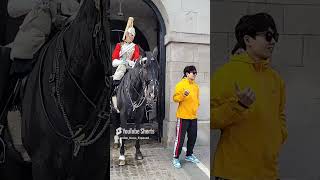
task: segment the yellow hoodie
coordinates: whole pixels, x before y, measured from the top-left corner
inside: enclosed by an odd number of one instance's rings
[[[186,119],[196,119],[197,117],[197,112],[199,105],[199,88],[197,84],[193,81],[186,79],[188,78],[184,78],[178,83],[177,83],[173,97],[173,100],[179,104],[176,114],[177,118]],[[190,92],[188,96],[185,96],[184,93],[185,90],[187,90]]]
[[[211,79],[211,95],[210,99],[211,105],[211,129],[221,129],[221,135],[214,157],[214,165],[211,169],[212,175],[232,180],[274,180],[278,178],[278,157],[281,146],[285,141],[287,137],[286,121],[284,112],[285,108],[285,91],[284,82],[276,72],[270,68],[268,61],[255,62],[249,57],[247,53],[241,53],[243,54],[231,56],[231,61],[219,68],[215,73]],[[242,89],[249,87],[255,92],[256,100],[248,109],[244,108],[237,103],[238,99],[235,93],[235,82]]]

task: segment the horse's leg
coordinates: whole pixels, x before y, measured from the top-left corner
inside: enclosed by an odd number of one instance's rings
[[[54,132],[49,131],[46,135],[39,138],[35,137],[33,139],[37,142],[37,146],[33,145],[27,152],[31,155],[32,165],[32,171],[34,180],[67,180],[71,173],[73,167],[70,168],[71,157],[73,149],[71,145],[68,141],[62,139],[54,134]],[[33,130],[34,126],[29,129]],[[38,133],[44,131],[39,131]],[[45,128],[48,129],[49,127]]]
[[[125,141],[126,140],[122,139],[120,145],[121,145],[120,149],[119,164],[121,166],[125,165],[126,161],[125,163]]]
[[[143,158],[143,156],[140,150],[140,142],[139,144],[140,140],[138,139],[137,138],[135,146],[136,150],[136,153],[135,158],[138,160],[142,160]]]
[[[50,143],[42,143],[40,147],[36,149],[32,156],[32,166],[33,170],[34,180],[88,180],[86,179],[104,180],[109,169],[109,165],[110,149],[109,145],[110,141],[110,130],[111,129],[107,128],[104,134],[94,143],[86,147],[81,147],[76,157],[72,157],[73,147],[65,141],[61,141],[59,138],[57,139],[52,138]],[[54,144],[57,147],[53,147]]]
[[[125,159],[125,139],[120,139],[120,143],[121,147],[120,148],[119,165],[122,166],[126,164]],[[127,126],[127,118],[128,118],[126,114],[125,113],[125,109],[127,108],[123,107],[120,107],[120,127],[122,128],[126,128]]]
[[[53,173],[46,167],[46,164],[44,159],[36,159],[32,165],[32,171],[34,180],[43,180],[41,179],[53,180],[57,179]]]
[[[33,155],[31,159],[32,159],[32,172],[34,180],[44,180],[42,179],[51,180],[59,180],[63,178],[59,177],[58,176],[59,172],[55,171],[56,169],[53,168],[53,161],[49,161],[51,160],[49,158],[51,153],[49,153],[50,151],[45,150],[46,148],[41,149],[40,147]]]
[[[0,179],[3,180],[22,180],[20,179],[28,180],[32,180],[32,175],[31,162],[30,164],[17,162],[15,159],[12,159],[9,157],[6,158],[6,163],[0,166],[3,166],[1,167],[0,168]]]
[[[107,128],[105,132],[95,143],[90,145],[86,147],[82,147],[80,148],[82,152],[78,155],[79,161],[73,164],[75,165],[72,166],[79,166],[77,165],[81,164],[81,169],[78,170],[73,173],[75,176],[74,180],[106,180],[110,170],[110,128]]]
[[[138,129],[140,130],[143,117],[144,113],[143,108],[140,107],[140,111],[137,113],[136,118],[135,125],[137,130]],[[140,141],[138,136],[139,136],[138,134],[137,137],[135,138],[137,138],[135,146],[136,150],[136,152],[135,156],[136,160],[142,160],[143,158],[143,156],[140,150]]]

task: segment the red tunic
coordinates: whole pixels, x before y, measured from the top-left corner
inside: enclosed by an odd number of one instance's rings
[[[119,54],[120,56],[121,47],[121,43],[117,43],[115,48],[112,54],[112,62],[115,59],[120,59],[120,58]],[[134,52],[131,58],[130,59],[130,60],[137,61],[140,56],[140,53],[138,45],[135,44],[134,48]]]

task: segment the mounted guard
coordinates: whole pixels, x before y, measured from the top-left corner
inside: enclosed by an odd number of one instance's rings
[[[117,43],[115,48],[112,54],[112,66],[117,68],[113,76],[114,86],[118,86],[119,85],[122,78],[126,72],[128,67],[133,68],[135,64],[135,63],[140,57],[140,53],[139,46],[133,42],[134,39],[136,34],[133,25],[134,18],[133,17],[129,17],[127,23],[124,34],[122,40],[124,41],[120,43]],[[117,106],[117,100],[115,92],[112,97],[112,102],[114,107],[118,114],[120,112]]]

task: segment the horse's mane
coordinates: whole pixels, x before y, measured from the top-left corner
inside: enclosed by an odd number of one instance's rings
[[[129,87],[130,84],[134,84],[139,82],[137,81],[140,80],[139,74],[143,67],[144,65],[146,69],[153,69],[151,70],[159,69],[159,65],[157,60],[156,57],[153,57],[151,52],[147,51],[148,52],[145,52],[146,57],[140,57],[136,62],[134,68],[129,68],[123,78],[119,86],[119,89],[125,88]],[[143,64],[143,61],[145,61],[145,64]],[[153,73],[155,73],[154,71]],[[145,59],[146,58],[148,59]]]
[[[97,11],[93,0],[84,0],[75,19],[69,24],[63,28],[61,32],[58,32],[52,40],[48,44],[48,50],[43,58],[43,69],[48,70],[43,72],[42,78],[46,78],[52,69],[53,73],[59,74],[55,78],[56,83],[55,88],[59,89],[59,97],[64,104],[59,106],[65,106],[65,110],[72,120],[76,119],[78,121],[70,121],[74,124],[87,120],[81,117],[86,117],[91,112],[83,111],[80,113],[76,113],[76,108],[89,109],[85,107],[91,104],[90,107],[94,107],[99,104],[99,101],[105,86],[110,84],[105,82],[105,77],[107,77],[112,63],[103,63],[108,61],[105,54],[108,52],[106,37],[97,36],[106,32],[101,27],[101,31],[94,31],[96,25],[103,21],[98,18],[101,12]],[[44,84],[41,88],[45,89],[51,86]],[[95,39],[99,40],[100,44],[96,43]],[[97,32],[95,37],[93,32]],[[82,103],[87,101],[91,103]],[[48,105],[48,107],[52,107],[52,105]]]
[[[95,31],[95,25],[99,19],[93,21],[92,18],[97,16],[102,12],[97,11],[95,5],[94,0],[84,0],[75,18],[68,26],[66,32],[64,36],[64,44],[68,47],[69,51],[65,53],[67,57],[66,60],[67,65],[73,75],[78,78],[82,77],[83,73],[92,65],[95,65],[100,62],[96,59],[109,59],[108,56],[103,55],[101,58],[102,51],[106,51],[105,55],[106,54],[110,54],[109,49],[106,44],[106,39],[101,37],[96,37],[104,40],[99,42],[103,45],[97,49],[97,43],[96,45],[93,37],[92,37]],[[103,24],[101,26],[102,32],[104,29]],[[87,48],[90,47],[90,49]]]

